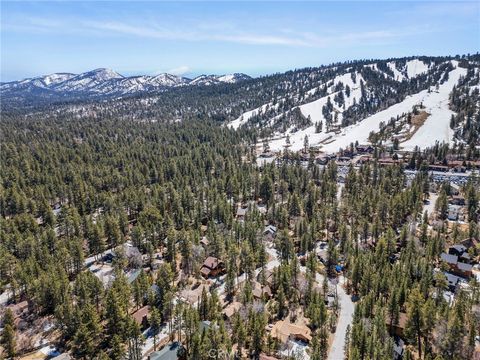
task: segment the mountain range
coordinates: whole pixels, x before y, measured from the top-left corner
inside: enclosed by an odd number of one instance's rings
[[[117,97],[142,93],[163,91],[170,88],[184,86],[203,86],[220,84],[224,83],[229,84],[251,79],[248,75],[240,73],[221,75],[201,75],[192,79],[165,73],[153,76],[146,75],[134,76],[124,76],[112,70],[101,68],[79,74],[65,73],[58,73],[15,81],[0,83],[0,90],[3,100],[17,100],[21,99],[32,100],[43,98],[54,100],[80,98],[96,98]]]
[[[281,151],[286,148],[296,151],[304,148],[306,143],[330,153],[357,143],[381,143],[399,149],[409,150],[434,146],[439,142],[472,147],[472,151],[480,150],[480,55],[431,57],[427,56],[351,61],[295,70],[254,78],[241,74],[221,75],[203,75],[190,79],[168,74],[125,77],[111,70],[99,69],[80,74],[59,73],[0,85],[2,116],[13,114],[38,118],[66,117],[125,120],[132,121],[174,122],[196,120],[213,121],[224,127],[248,132],[260,143],[265,142],[272,151]]]

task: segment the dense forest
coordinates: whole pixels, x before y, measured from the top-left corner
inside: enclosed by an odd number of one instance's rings
[[[269,323],[304,318],[311,336],[308,352],[311,359],[326,359],[341,308],[337,302],[327,309],[325,301],[331,292],[331,279],[338,278],[339,265],[345,279],[345,290],[355,301],[355,313],[346,335],[344,352],[347,359],[391,359],[396,338],[392,330],[404,318],[405,359],[472,359],[480,322],[480,287],[473,276],[467,287],[457,290],[453,304],[442,295],[449,286],[440,270],[447,266],[439,259],[445,248],[462,240],[479,240],[479,179],[470,178],[460,189],[466,200],[468,211],[464,227],[448,225],[446,205],[453,190],[447,183],[433,183],[425,168],[429,157],[443,158],[452,150],[440,148],[417,154],[412,167],[417,170],[414,177],[407,177],[402,165],[383,167],[375,161],[348,169],[342,180],[334,161],[321,168],[312,159],[305,164],[286,153],[283,160],[259,167],[255,150],[250,144],[256,135],[251,131],[234,131],[204,119],[169,123],[114,120],[112,116],[79,119],[53,117],[40,120],[4,113],[1,120],[0,255],[0,292],[9,291],[11,304],[27,300],[31,320],[53,317],[56,331],[52,341],[78,359],[141,359],[145,338],[133,314],[145,305],[151,309],[148,320],[155,344],[162,331],[183,344],[182,358],[206,359],[222,351],[238,358],[258,358],[263,354],[274,355],[283,349],[280,341],[265,330]],[[179,293],[202,281],[201,268],[206,256],[222,259],[225,266],[223,285],[209,282],[194,305],[180,301]],[[22,352],[12,311],[5,311],[2,337],[3,357],[13,358]],[[87,267],[89,262],[105,262],[101,254],[114,248],[113,279],[107,286]],[[432,191],[439,192],[435,219],[424,213],[424,205]],[[257,280],[263,288],[269,284],[271,298],[253,296]],[[140,260],[129,257],[122,246],[127,242],[139,250]],[[271,249],[266,244],[264,226],[275,226]],[[230,303],[239,303],[239,310],[226,319],[223,310]],[[316,250],[319,243],[325,243],[325,255],[319,259]],[[468,250],[472,259],[478,258],[480,247]],[[135,279],[130,281],[131,270],[140,269]],[[159,253],[161,265],[153,266]],[[206,328],[199,327],[199,322],[211,324]],[[272,270],[268,264],[278,261]]]

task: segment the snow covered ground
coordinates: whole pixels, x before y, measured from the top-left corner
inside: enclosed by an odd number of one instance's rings
[[[430,114],[423,125],[415,134],[412,138],[401,145],[406,150],[413,150],[415,146],[426,147],[435,145],[436,141],[443,142],[450,142],[452,138],[453,133],[450,127],[450,121],[451,115],[455,113],[449,109],[449,95],[453,88],[458,82],[460,76],[465,75],[467,70],[463,68],[457,68],[449,73],[449,80],[440,86],[438,92],[432,92],[422,96],[423,105],[426,107],[426,112]]]
[[[308,345],[302,342],[298,341],[294,341],[290,340],[287,344],[287,348],[285,350],[281,351],[280,352],[281,356],[287,358],[292,358],[297,359],[307,360],[311,359],[307,351],[308,347]]]
[[[407,75],[409,79],[411,79],[420,75],[427,72],[429,69],[429,65],[425,64],[423,61],[416,59],[412,60],[410,60],[406,63]]]
[[[323,146],[322,150],[326,152],[336,152],[340,148],[345,148],[351,144],[356,142],[363,143],[367,142],[370,132],[377,132],[381,122],[387,122],[392,118],[412,110],[413,106],[422,103],[426,107],[425,111],[430,114],[424,124],[415,134],[412,138],[401,145],[405,150],[410,150],[417,146],[426,147],[434,145],[438,141],[450,142],[452,134],[449,127],[449,123],[452,111],[448,109],[449,94],[461,76],[466,74],[466,69],[462,68],[456,68],[449,73],[449,80],[439,86],[438,91],[429,92],[425,90],[413,95],[409,96],[403,101],[392,106],[367,118],[356,124],[342,130],[342,133],[336,136],[335,141]],[[455,61],[453,65],[458,65]]]
[[[339,121],[341,121],[341,113],[343,112],[343,108],[339,108],[335,103],[333,99],[337,92],[328,92],[330,94],[312,102],[299,106],[302,113],[305,117],[311,116],[310,117],[313,123],[323,121],[325,124],[325,120],[322,111],[323,106],[326,105],[329,97],[334,107],[339,113]],[[341,82],[346,88],[347,84],[351,90],[349,98],[344,93],[345,105],[345,109],[347,109],[354,104],[354,98],[357,103],[361,99],[360,81],[363,80],[361,74],[356,73],[356,83],[353,82],[351,72],[335,77],[331,88]]]
[[[397,69],[395,63],[396,62],[390,62],[386,65],[391,69],[394,74],[394,79],[400,82],[404,80],[405,78],[404,74]]]
[[[233,129],[237,129],[242,125],[249,121],[248,120],[257,115],[266,111],[266,109],[272,106],[271,102],[270,104],[265,104],[255,109],[248,111],[244,113],[239,117],[235,120],[232,121],[228,126],[232,128]],[[278,108],[278,104],[277,103],[274,108]]]

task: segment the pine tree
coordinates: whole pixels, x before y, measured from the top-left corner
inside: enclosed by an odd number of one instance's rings
[[[3,330],[2,334],[1,343],[5,350],[5,352],[8,358],[15,358],[16,354],[16,331],[14,321],[14,316],[11,310],[7,308],[4,316],[3,323]]]

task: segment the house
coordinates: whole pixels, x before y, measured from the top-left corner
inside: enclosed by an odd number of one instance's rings
[[[202,267],[200,270],[201,275],[205,278],[214,277],[222,273],[224,269],[224,265],[222,261],[215,257],[209,256],[204,262]]]
[[[274,238],[277,232],[277,228],[276,227],[272,225],[269,225],[265,227],[264,231],[264,235],[269,234],[273,236]]]
[[[447,263],[449,266],[452,273],[458,276],[467,277],[467,278],[472,276],[473,265],[458,261],[458,256],[444,253],[442,253],[441,256],[441,260]]]
[[[209,244],[209,241],[207,237],[205,236],[203,236],[200,241],[200,245],[205,249],[207,249]]]
[[[138,248],[127,243],[126,243],[122,245],[121,250],[127,259],[130,267],[133,268],[137,268],[141,266],[142,264],[142,256]],[[117,254],[114,255],[117,256]]]
[[[266,269],[265,269],[261,271],[260,272],[257,276],[257,281],[261,283],[262,283],[262,277],[264,277],[265,285],[269,286],[270,290],[271,289],[274,283],[274,280],[273,271]]]
[[[357,145],[356,148],[357,152],[360,153],[372,153],[374,149],[373,146],[366,144],[364,145]]]
[[[470,263],[471,259],[471,255],[467,252],[467,248],[465,245],[461,244],[456,244],[452,246],[451,246],[448,251],[449,254],[458,256],[458,260],[462,261],[463,262]]]
[[[243,307],[242,303],[235,301],[226,306],[223,310],[223,314],[226,319],[229,319]]]
[[[29,306],[28,301],[22,301],[18,303],[11,305],[8,306],[7,309],[10,309],[15,318],[23,316],[28,310]]]
[[[148,326],[148,317],[150,312],[150,308],[148,305],[141,308],[132,314],[133,319],[139,324],[142,329],[146,329]]]
[[[351,159],[350,157],[342,156],[337,159],[337,163],[340,165],[349,165],[351,163]]]
[[[448,285],[449,289],[454,292],[458,284],[461,280],[461,278],[448,272],[444,272]]]
[[[367,155],[363,155],[359,157],[356,162],[358,164],[364,164],[370,162],[372,158],[370,158],[372,157]]]
[[[444,253],[442,253],[440,257],[442,261],[443,261],[450,265],[451,266],[456,266],[456,265],[458,262],[458,256]]]
[[[463,254],[467,249],[464,245],[460,244],[456,244],[452,246],[451,246],[448,251],[449,254],[459,256],[463,255]]]
[[[407,314],[403,312],[399,313],[398,323],[396,325],[395,323],[391,324],[390,322],[390,318],[387,318],[386,321],[387,328],[388,328],[391,335],[395,335],[399,337],[403,337],[405,326],[406,328],[407,318]]]
[[[262,286],[259,282],[255,281],[253,283],[252,294],[254,298],[258,300],[262,300],[266,298],[271,298],[272,294],[270,287],[268,285]]]
[[[182,355],[183,347],[179,342],[172,342],[174,343],[167,344],[164,348],[159,351],[156,351],[150,354],[148,358],[150,360],[175,360],[179,359]]]
[[[458,262],[457,264],[456,273],[460,275],[461,276],[468,278],[472,276],[473,265],[461,262]]]
[[[236,216],[238,220],[243,220],[245,217],[248,210],[248,208],[238,207],[237,209]]]
[[[447,219],[450,221],[457,221],[458,219],[458,209],[453,207],[449,207],[448,212]]]
[[[398,160],[395,160],[391,158],[381,158],[383,159],[378,159],[378,164],[381,166],[389,166],[394,165],[398,163]]]
[[[284,320],[280,320],[273,327],[271,331],[272,336],[278,339],[285,344],[290,340],[302,341],[306,343],[310,342],[312,338],[311,334],[311,330],[305,325],[298,325],[290,323]]]

